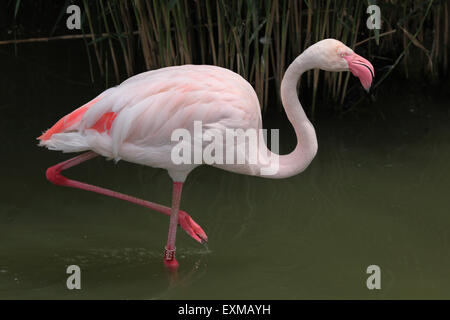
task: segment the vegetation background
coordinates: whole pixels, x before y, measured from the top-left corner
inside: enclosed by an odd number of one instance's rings
[[[277,92],[284,72],[291,61],[310,45],[322,39],[331,37],[341,40],[360,54],[372,61],[377,72],[372,97],[376,95],[376,90],[394,70],[401,80],[416,79],[433,83],[448,83],[449,31],[449,0],[380,1],[370,0],[196,0],[154,0],[42,1],[8,0],[0,12],[1,23],[0,48],[13,45],[16,54],[20,55],[21,43],[39,41],[75,41],[83,38],[86,54],[85,64],[92,82],[101,81],[104,87],[114,85],[135,74],[147,70],[168,66],[184,64],[211,64],[226,67],[239,73],[254,86],[264,110],[268,108],[281,108],[278,97],[269,93]],[[301,94],[311,107],[310,114],[314,115],[318,99],[325,99],[330,107],[340,112],[357,105],[367,97],[361,93],[357,80],[352,79],[349,73],[328,73],[315,70],[310,72],[302,79]],[[67,7],[71,4],[80,5],[82,16],[82,30],[70,30],[66,29]],[[382,23],[380,31],[367,29],[366,21],[369,17],[367,7],[375,3],[380,7]]]

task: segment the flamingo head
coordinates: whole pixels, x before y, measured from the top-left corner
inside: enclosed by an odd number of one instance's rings
[[[310,47],[313,54],[313,56],[317,63],[317,67],[324,70],[337,72],[342,71],[350,71],[355,76],[359,78],[362,85],[366,91],[369,91],[375,74],[373,66],[369,61],[355,53],[354,51],[339,41],[334,39],[326,39],[316,43],[316,44]]]

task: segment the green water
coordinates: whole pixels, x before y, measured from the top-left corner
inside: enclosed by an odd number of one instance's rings
[[[378,94],[377,100],[344,117],[318,116],[315,123],[319,144],[319,153],[306,172],[288,179],[274,180],[243,176],[208,167],[197,168],[185,183],[182,206],[204,229],[210,238],[208,248],[198,245],[179,228],[177,244],[180,267],[177,280],[173,281],[162,265],[162,253],[167,235],[168,217],[135,205],[83,191],[51,185],[44,177],[45,168],[70,156],[36,147],[34,138],[61,116],[98,93],[95,89],[62,79],[76,79],[77,67],[69,64],[55,71],[51,53],[34,57],[33,63],[2,55],[5,72],[0,78],[3,95],[0,124],[2,138],[0,176],[0,299],[94,298],[159,299],[271,299],[450,298],[450,123],[448,99],[420,88],[386,89]],[[117,190],[163,204],[170,204],[171,182],[164,171],[123,162],[116,164],[99,158],[67,171],[67,176]],[[284,120],[270,120],[269,127],[281,127],[281,152],[288,153],[295,144],[292,130]],[[66,289],[66,267],[73,264],[81,266],[81,290]],[[381,268],[381,290],[368,290],[366,268],[373,263]]]

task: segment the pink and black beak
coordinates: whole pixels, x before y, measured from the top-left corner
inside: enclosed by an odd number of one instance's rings
[[[355,76],[359,78],[362,85],[367,92],[368,92],[372,84],[373,79],[375,76],[374,68],[370,62],[364,58],[354,53],[344,57],[348,64],[349,70]]]

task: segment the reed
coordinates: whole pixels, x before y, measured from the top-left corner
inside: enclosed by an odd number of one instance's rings
[[[132,0],[84,1],[85,29],[94,36],[87,46],[94,52],[100,77],[114,75],[114,82],[118,82],[131,75],[144,70],[189,63],[218,65],[234,70],[252,83],[264,109],[277,107],[269,104],[269,92],[278,91],[286,67],[302,50],[314,42],[330,37],[339,39],[371,60],[383,71],[377,77],[376,88],[380,85],[398,64],[403,63],[403,75],[409,77],[408,70],[412,67],[434,78],[448,75],[449,25],[449,6],[446,0],[379,1],[383,22],[381,30],[370,30],[366,28],[367,6],[377,2],[373,0],[234,0]],[[310,113],[314,116],[317,98],[328,97],[339,111],[347,102],[349,94],[358,83],[346,73],[327,73],[313,70],[302,81],[302,88],[312,89]],[[417,65],[417,57],[422,57],[425,63]]]

